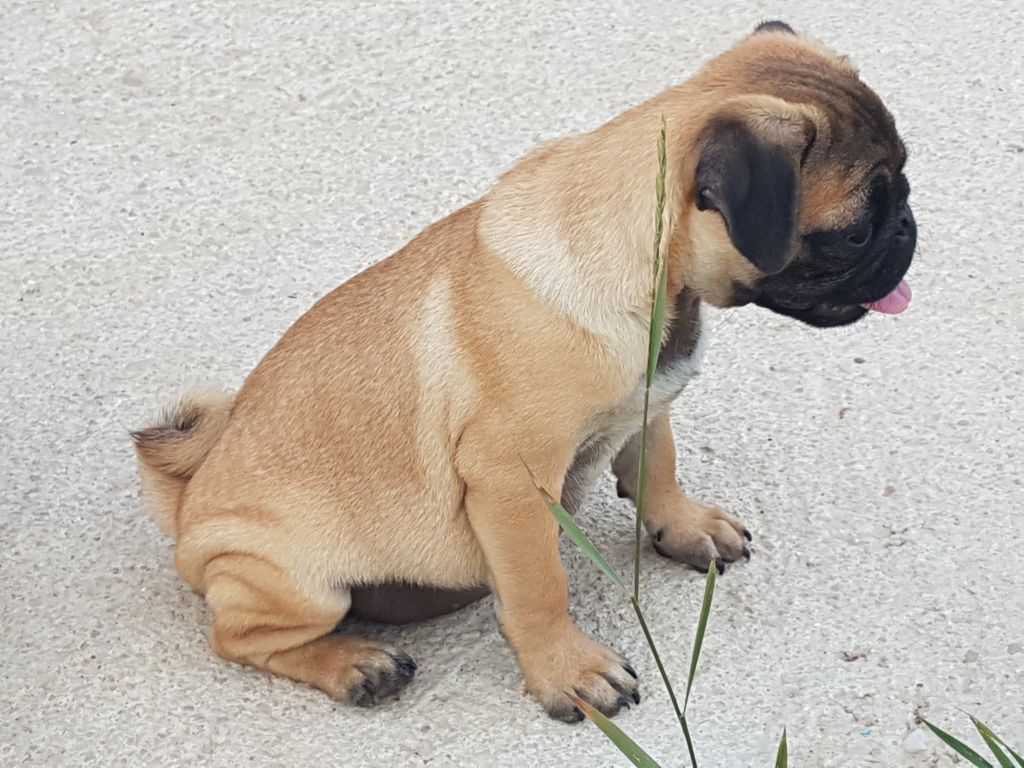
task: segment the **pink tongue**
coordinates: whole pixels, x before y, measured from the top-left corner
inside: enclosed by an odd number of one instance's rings
[[[901,280],[898,286],[891,292],[881,299],[870,303],[860,305],[869,310],[887,314],[898,314],[906,310],[911,300],[912,294],[910,286],[905,280]]]

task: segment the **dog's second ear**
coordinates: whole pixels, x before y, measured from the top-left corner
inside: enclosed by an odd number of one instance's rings
[[[793,249],[797,234],[798,198],[798,169],[796,161],[782,145],[759,138],[741,121],[723,120],[710,126],[705,136],[696,170],[695,199],[699,210],[715,210],[722,216],[734,247],[766,275],[775,274],[784,268]]]
[[[754,34],[774,33],[780,33],[796,35],[795,30],[788,24],[780,20],[768,20],[758,24],[754,30]]]

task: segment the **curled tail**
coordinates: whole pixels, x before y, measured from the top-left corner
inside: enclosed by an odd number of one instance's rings
[[[198,392],[187,395],[165,413],[158,424],[130,433],[139,461],[143,495],[154,519],[163,532],[176,538],[178,510],[186,484],[219,440],[228,423],[234,399],[233,393],[217,392]]]

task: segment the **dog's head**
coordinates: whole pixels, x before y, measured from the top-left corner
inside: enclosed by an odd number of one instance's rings
[[[851,63],[803,39],[782,22],[768,22],[740,44],[705,67],[697,82],[712,104],[685,166],[686,235],[693,260],[686,278],[702,297],[719,307],[752,303],[819,327],[844,325],[860,319],[871,309],[892,314],[904,310],[909,300],[909,287],[903,279],[916,246],[916,224],[908,202],[909,184],[903,172],[907,154],[891,116],[877,95],[862,82]]]

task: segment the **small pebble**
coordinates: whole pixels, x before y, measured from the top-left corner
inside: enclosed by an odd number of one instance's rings
[[[866,362],[865,358],[859,357],[855,357],[854,359],[854,363],[858,364],[862,364]]]
[[[930,736],[922,729],[918,728],[910,732],[904,741],[902,747],[905,752],[912,754],[923,752],[929,748],[931,744]]]
[[[972,663],[978,661],[979,657],[978,653],[972,650],[970,650],[965,653],[964,658],[964,663]]]

